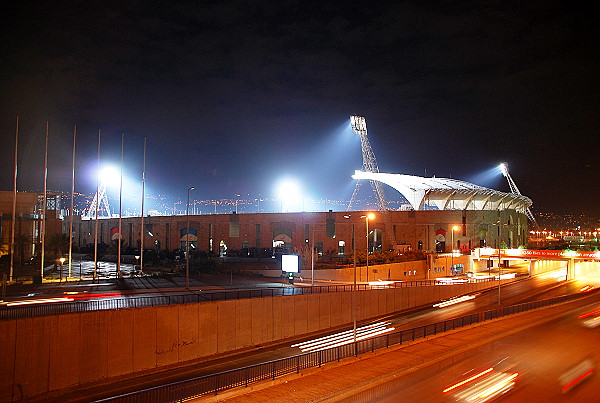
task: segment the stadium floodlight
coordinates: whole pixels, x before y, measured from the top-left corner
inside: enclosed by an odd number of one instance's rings
[[[293,208],[298,208],[302,198],[300,185],[295,180],[287,178],[282,180],[278,183],[276,192],[279,198],[282,202],[282,212],[289,212]]]
[[[96,207],[98,210],[98,217],[109,217],[111,216],[109,203],[106,191],[107,184],[119,184],[121,180],[120,174],[113,166],[105,166],[103,169],[97,172],[98,178],[98,190],[89,208],[83,217],[83,219],[90,220],[94,218],[96,214]]]
[[[504,176],[507,177],[508,175],[508,168],[506,163],[501,163],[499,166],[499,168]]]
[[[361,132],[366,132],[366,121],[364,117],[352,115],[351,117],[350,115],[351,122],[351,126],[355,134],[361,134]]]
[[[99,179],[101,183],[110,184],[115,184],[113,183],[119,184],[120,180],[120,173],[115,167],[111,166],[106,166],[98,173],[99,175]]]

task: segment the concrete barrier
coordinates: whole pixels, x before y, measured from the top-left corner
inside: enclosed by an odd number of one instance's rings
[[[129,309],[78,313],[4,321],[0,323],[0,401],[13,401],[60,389],[191,361],[295,337],[352,323],[352,291],[343,292],[272,297]],[[411,287],[357,291],[357,317],[359,321],[437,302],[457,295],[480,290],[486,287],[496,287],[495,283],[468,284],[459,285]]]

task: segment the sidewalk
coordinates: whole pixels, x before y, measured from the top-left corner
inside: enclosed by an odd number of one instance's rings
[[[598,296],[590,296],[576,301],[531,311],[474,325],[470,327],[448,332],[416,341],[336,363],[330,363],[318,368],[311,368],[300,373],[254,384],[246,388],[236,388],[215,396],[198,398],[194,401],[213,402],[230,402],[235,403],[254,402],[304,402],[339,401],[364,389],[368,389],[424,367],[434,365],[439,367],[458,356],[465,356],[471,350],[493,341],[550,321],[565,314],[568,309],[577,308],[598,300]]]

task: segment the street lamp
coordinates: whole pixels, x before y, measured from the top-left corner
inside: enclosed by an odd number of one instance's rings
[[[188,188],[187,193],[186,216],[186,288],[189,288],[189,224],[189,206],[190,192],[196,188],[192,186]]]
[[[459,229],[459,227],[455,225],[455,226],[452,227],[451,238],[451,270],[454,270],[454,231]]]
[[[352,294],[353,316],[353,339],[355,343],[356,341],[357,318],[356,307],[356,285],[357,287],[356,270],[357,266],[356,262],[355,239],[355,230],[354,223],[352,223],[352,241],[353,265],[353,281]],[[351,218],[351,215],[344,215],[344,218],[349,219]]]
[[[66,259],[64,257],[60,257],[62,258],[59,258],[60,264],[60,278],[59,282],[62,282],[62,275],[63,269],[63,265]]]
[[[369,213],[364,216],[365,217],[366,227],[367,245],[366,266],[366,280],[368,284],[369,264],[369,254],[370,250],[369,239],[369,220],[371,220],[375,218],[375,214],[373,213]]]

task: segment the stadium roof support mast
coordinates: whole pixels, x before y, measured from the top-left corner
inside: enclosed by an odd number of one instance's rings
[[[98,190],[89,208],[82,219],[90,220],[95,218],[96,214],[96,206],[98,206],[98,216],[102,216],[111,217],[110,210],[107,194],[106,196],[106,184],[104,180],[101,180]]]
[[[363,171],[373,173],[379,173],[379,170],[375,156],[371,148],[367,135],[366,121],[364,117],[354,115],[350,116],[351,124],[354,133],[360,135],[363,160]],[[388,209],[381,183],[379,181],[371,180],[370,181],[374,192],[377,198],[378,208],[380,211],[384,211]],[[349,210],[354,202],[360,186],[360,181],[358,181],[352,196],[348,209]]]
[[[502,173],[507,180],[511,191],[511,193],[521,196],[521,193],[510,175],[508,171],[508,165],[505,163],[501,163],[499,167],[500,167]],[[535,227],[538,227],[538,224],[529,207],[526,208],[526,214],[529,220],[533,223]]]

